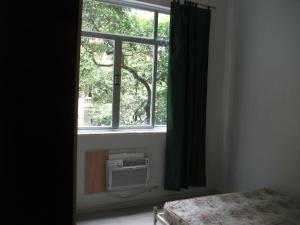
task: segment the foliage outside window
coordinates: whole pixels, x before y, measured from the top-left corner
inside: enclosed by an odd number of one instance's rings
[[[82,24],[82,31],[80,55],[80,71],[79,94],[78,123],[79,127],[108,127],[112,128],[127,127],[151,127],[155,125],[166,125],[168,52],[169,24],[170,17],[166,14],[153,10],[144,10],[99,2],[100,1],[84,1],[83,5]]]

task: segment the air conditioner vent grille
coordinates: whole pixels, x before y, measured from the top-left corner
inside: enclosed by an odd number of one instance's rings
[[[123,159],[107,160],[107,191],[113,191],[122,190],[134,188],[144,188],[149,184],[150,172],[149,158],[126,158],[128,159]]]

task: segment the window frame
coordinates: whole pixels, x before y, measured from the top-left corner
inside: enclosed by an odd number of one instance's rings
[[[112,89],[113,87],[112,112],[112,122],[111,126],[78,126],[78,130],[115,130],[122,129],[120,130],[139,129],[152,129],[156,127],[166,127],[166,125],[155,125],[155,110],[156,88],[157,69],[157,65],[158,47],[165,47],[169,46],[169,40],[158,39],[158,17],[159,13],[170,15],[170,8],[164,7],[142,2],[136,2],[124,0],[87,0],[120,6],[149,11],[154,13],[153,37],[151,38],[116,34],[92,31],[81,30],[81,37],[92,38],[106,39],[114,41],[114,57],[113,82]],[[129,42],[141,44],[147,44],[153,46],[153,59],[152,82],[151,86],[152,90],[151,96],[150,123],[149,125],[144,125],[124,126],[120,126],[119,122],[120,112],[120,99],[121,77],[121,64],[122,46],[123,42]],[[115,84],[117,79],[119,84]]]

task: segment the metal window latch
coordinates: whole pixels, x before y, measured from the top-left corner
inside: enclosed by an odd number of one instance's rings
[[[120,85],[121,81],[121,76],[116,74],[114,76],[114,85]]]

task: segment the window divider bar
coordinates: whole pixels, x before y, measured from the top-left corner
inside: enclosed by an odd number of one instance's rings
[[[154,40],[157,40],[158,34],[158,11],[153,12],[155,13],[154,16]]]
[[[167,45],[168,43],[168,41],[152,39],[147,38],[130,36],[113,34],[105,33],[90,31],[81,31],[81,35],[85,37],[96,38],[108,39],[115,40],[119,40],[123,42],[132,42],[144,44],[150,44],[154,45],[157,43],[161,45]],[[153,32],[155,33],[155,31]],[[157,35],[156,33],[156,37]],[[157,31],[156,32],[157,33]]]
[[[119,114],[120,108],[120,98],[121,78],[121,69],[122,45],[122,41],[118,39],[115,39],[114,67],[113,88],[113,95],[112,114],[112,128],[116,129],[117,128],[119,127],[119,120],[120,112]],[[117,80],[117,84],[116,82]]]
[[[151,124],[154,128],[155,122],[155,111],[156,87],[157,69],[157,61],[158,49],[158,45],[156,41],[155,43],[153,53],[153,66],[152,85],[152,95],[151,120]],[[158,30],[158,11],[155,11],[154,22],[154,37],[155,41],[157,40]]]

